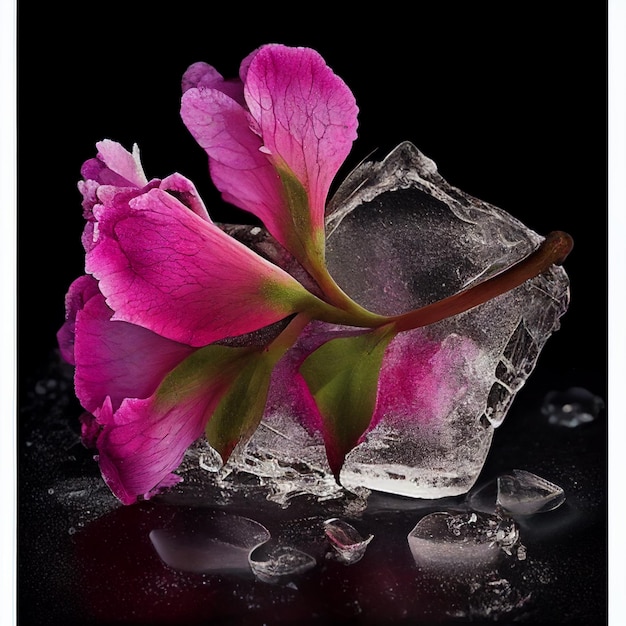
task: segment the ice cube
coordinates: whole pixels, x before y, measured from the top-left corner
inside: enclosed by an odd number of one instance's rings
[[[266,545],[259,547],[250,553],[249,559],[250,567],[257,578],[264,582],[271,583],[279,583],[299,575],[313,568],[316,564],[315,558],[308,554],[288,545]]]
[[[510,473],[498,476],[497,483],[498,488],[497,503],[512,515],[527,515],[554,510],[562,504],[565,500],[564,490],[557,485],[533,473],[522,470],[514,469]]]
[[[365,540],[361,535],[351,524],[337,518],[332,518],[324,521],[324,528],[325,534],[330,544],[334,550],[339,560],[346,564],[353,564],[359,561],[365,553],[367,547],[374,536],[370,534]]]
[[[534,279],[471,310],[426,327],[399,334],[390,344],[382,367],[379,406],[387,402],[384,415],[378,415],[357,447],[347,455],[340,477],[342,486],[352,490],[363,488],[419,498],[439,498],[465,494],[476,481],[489,450],[495,428],[501,424],[515,396],[532,371],[545,342],[556,329],[569,301],[569,281],[562,267],[556,265]],[[404,142],[381,162],[364,162],[342,184],[328,207],[326,259],[330,272],[341,287],[359,303],[378,313],[399,314],[451,295],[514,264],[536,248],[543,238],[501,209],[450,186],[439,174],[435,164],[411,144]],[[282,377],[279,368],[273,378],[264,420],[247,447],[257,458],[279,458],[281,469],[303,462],[315,471],[304,480],[299,478],[288,487],[328,494],[332,492],[323,476],[330,476],[323,440],[316,425],[302,420],[301,401],[294,392],[292,378]],[[424,345],[435,346],[430,365],[441,369],[437,389],[426,386],[417,368],[402,378],[402,406],[411,411],[397,411],[384,380],[397,380],[403,362],[425,363]],[[256,231],[259,251],[297,273],[278,245]],[[344,333],[347,328],[317,324],[317,333]],[[299,343],[291,353],[303,358],[303,343]],[[245,240],[245,228],[236,230]]]
[[[174,528],[164,528],[151,530],[149,537],[158,555],[165,564],[174,569],[187,572],[201,573],[249,570],[249,555],[252,550],[270,539],[270,533],[264,526],[253,520],[233,514],[206,512],[189,518]]]
[[[605,406],[604,402],[600,397],[581,387],[572,387],[563,392],[551,391],[545,397],[541,409],[543,414],[547,416],[550,424],[572,428],[594,421]]]
[[[449,569],[460,570],[491,566],[503,557],[503,554],[516,555],[521,545],[519,539],[519,531],[514,521],[507,517],[471,511],[454,513],[448,512],[437,512],[429,514],[422,518],[408,535],[408,541],[411,552],[417,565],[437,569]]]

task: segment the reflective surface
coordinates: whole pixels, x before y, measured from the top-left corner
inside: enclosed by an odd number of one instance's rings
[[[296,497],[286,508],[267,500],[261,488],[250,486],[240,492],[215,492],[192,480],[150,501],[127,507],[119,506],[102,483],[90,453],[79,443],[77,429],[80,410],[71,396],[71,373],[52,357],[48,370],[30,384],[22,408],[19,449],[20,469],[18,601],[19,624],[259,624],[365,624],[544,623],[601,624],[606,618],[606,535],[605,414],[576,428],[556,426],[541,413],[542,398],[549,389],[539,377],[520,393],[505,424],[498,430],[483,473],[469,496],[440,500],[416,500],[373,493],[365,500],[353,494],[323,502]],[[433,512],[453,512],[472,520],[471,511],[488,513],[495,503],[497,477],[518,469],[529,471],[564,488],[565,502],[554,510],[515,518],[524,553],[489,552],[490,558],[472,560],[472,551],[442,558],[430,545],[427,559],[414,558],[407,537],[421,519]],[[338,558],[325,531],[331,517],[351,525],[362,539],[374,535],[361,558],[348,563]],[[277,572],[269,557],[294,566]],[[248,562],[252,550],[254,570]]]

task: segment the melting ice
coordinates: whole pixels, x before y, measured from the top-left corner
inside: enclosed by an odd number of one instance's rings
[[[547,416],[550,424],[573,428],[595,420],[605,405],[603,400],[586,389],[579,387],[572,387],[563,392],[552,391],[547,394],[541,408],[543,414]]]
[[[353,526],[344,521],[337,518],[332,518],[324,521],[324,528],[325,534],[329,542],[336,554],[338,559],[346,564],[353,564],[359,561],[365,553],[367,547],[373,538],[373,535],[369,535],[365,540],[361,535]]]
[[[461,569],[490,566],[502,558],[503,552],[521,559],[525,558],[525,550],[520,543],[518,527],[511,518],[472,511],[455,513],[445,512],[434,512],[422,518],[408,535],[409,546],[416,564],[434,569]]]
[[[375,312],[393,314],[404,312],[453,294],[520,261],[540,244],[543,238],[498,207],[472,197],[448,184],[440,175],[435,164],[410,143],[402,143],[381,162],[365,162],[354,171],[339,188],[328,209],[326,256],[329,270],[340,286],[356,301]],[[533,370],[542,347],[558,326],[569,301],[569,281],[562,267],[554,267],[515,289],[465,313],[394,338],[411,355],[429,340],[459,353],[460,359],[448,373],[448,387],[459,392],[429,421],[417,410],[409,415],[386,414],[347,457],[341,475],[341,485],[350,489],[363,488],[419,498],[438,498],[466,494],[479,475],[491,444],[494,429],[501,424],[515,396]],[[273,484],[283,481],[292,489],[332,495],[332,480],[321,437],[299,422],[292,396],[276,375],[271,384],[267,410],[261,425],[240,458],[232,457],[232,464],[265,473],[270,459]],[[287,267],[283,251],[257,229],[234,227],[233,234],[258,252]],[[405,391],[418,407],[424,391],[417,382]],[[251,466],[249,456],[261,460],[258,470]],[[457,346],[474,346],[461,354]],[[304,465],[308,470],[303,473],[296,470]],[[329,326],[329,332],[340,330]]]

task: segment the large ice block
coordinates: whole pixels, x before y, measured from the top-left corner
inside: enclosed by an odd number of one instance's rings
[[[473,486],[488,454],[494,430],[501,424],[513,399],[534,368],[541,350],[569,304],[569,282],[563,267],[557,266],[516,288],[473,309],[424,328],[401,333],[391,343],[384,359],[379,388],[379,402],[385,398],[385,376],[396,375],[398,363],[407,363],[407,355],[420,358],[425,345],[434,346],[429,362],[434,367],[446,366],[440,390],[425,389],[419,376],[403,371],[403,394],[412,400],[402,405],[414,407],[411,414],[401,414],[392,402],[348,455],[341,473],[341,484],[352,489],[360,487],[420,498],[435,498],[463,494]],[[452,187],[439,175],[435,164],[410,143],[402,143],[381,162],[364,162],[345,180],[330,203],[327,221],[327,264],[334,279],[356,302],[380,314],[398,314],[445,298],[507,268],[533,251],[544,239],[503,210]],[[298,488],[323,496],[335,495],[321,435],[302,420],[292,390],[284,388],[280,366],[274,375],[263,423],[249,443],[231,458],[228,470],[253,472],[261,466],[264,482],[277,484],[303,476]],[[262,229],[237,226],[230,231],[264,255],[298,273],[298,269]],[[425,413],[420,407],[432,405],[432,393],[441,393],[447,401],[438,403],[439,411]],[[346,328],[319,325],[318,332],[343,333]],[[306,336],[285,359],[305,349]]]

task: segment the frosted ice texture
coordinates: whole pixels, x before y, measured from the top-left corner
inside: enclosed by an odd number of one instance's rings
[[[247,570],[249,566],[249,556],[250,552],[270,539],[269,531],[265,527],[251,519],[225,513],[207,512],[192,523],[180,528],[163,528],[151,530],[149,537],[155,550],[164,563],[174,569],[187,572],[202,573]]]
[[[373,534],[364,539],[358,531],[350,524],[338,518],[332,518],[324,521],[324,532],[336,555],[336,559],[348,565],[351,565],[359,561],[364,555],[367,547],[373,538]]]
[[[456,513],[436,512],[423,517],[411,531],[407,538],[411,552],[416,564],[430,568],[450,568],[457,569],[465,567],[474,568],[490,565],[503,557],[503,553],[523,560],[525,553],[524,549],[518,554],[520,546],[519,530],[515,522],[510,518],[476,512],[462,512]]]
[[[316,561],[314,557],[291,546],[285,545],[262,545],[250,553],[249,560],[250,566],[257,579],[267,583],[278,583],[299,575],[315,567]]]
[[[498,476],[497,483],[498,490],[497,503],[505,510],[513,515],[531,515],[537,513],[551,511],[562,505],[565,500],[565,496],[563,488],[535,474],[522,470],[514,469],[510,473]]]
[[[386,314],[401,313],[448,296],[506,268],[534,250],[544,239],[501,209],[470,196],[449,185],[439,174],[435,164],[414,146],[405,141],[380,162],[363,162],[342,184],[329,205],[327,221],[327,263],[332,276],[353,299],[373,311]],[[347,457],[341,476],[342,485],[350,489],[363,488],[421,498],[435,498],[464,494],[472,487],[484,463],[495,428],[501,424],[514,397],[529,376],[548,337],[559,328],[559,320],[569,303],[569,281],[562,267],[554,267],[517,288],[463,314],[401,335],[409,350],[423,336],[446,345],[474,342],[476,353],[450,372],[451,384],[461,390],[448,413],[434,422],[415,419],[382,419]],[[231,470],[256,472],[258,467],[265,480],[280,485],[286,477],[295,489],[314,492],[318,497],[337,497],[320,436],[307,430],[288,405],[280,405],[271,389],[269,407],[262,424],[244,450],[239,450],[229,463]],[[236,226],[228,231],[267,257],[298,275],[298,267],[261,228]],[[281,385],[280,379],[272,382],[274,393]]]

